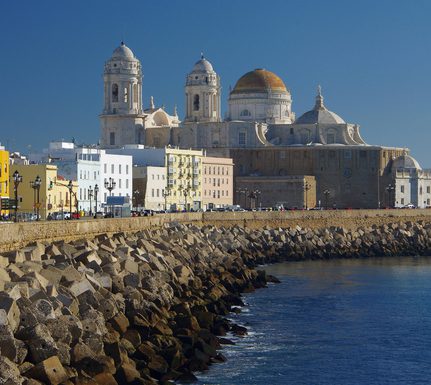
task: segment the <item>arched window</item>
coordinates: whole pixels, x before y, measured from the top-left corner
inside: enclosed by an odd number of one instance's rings
[[[199,95],[194,95],[194,102],[193,100],[194,111],[198,111],[200,107],[200,102]]]
[[[126,86],[124,89],[124,102],[127,103],[128,101],[128,95],[129,97],[128,93],[128,89]]]
[[[139,85],[135,84],[133,86],[133,99],[134,103],[137,103],[138,101],[138,86]]]
[[[114,102],[118,102],[118,86],[115,82],[112,86],[112,101]]]
[[[251,116],[251,112],[247,109],[245,109],[241,111],[240,116],[248,117]]]

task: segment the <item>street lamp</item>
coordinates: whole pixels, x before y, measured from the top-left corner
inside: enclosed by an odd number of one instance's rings
[[[16,170],[13,175],[14,187],[15,206],[15,210],[14,208],[15,213],[14,222],[17,222],[18,202],[18,187],[20,183],[21,183],[23,178],[22,177],[17,170]]]
[[[325,209],[328,209],[329,205],[328,207],[328,202],[330,194],[330,191],[327,189],[326,188],[323,192],[323,193],[325,197]]]
[[[31,188],[33,188],[34,192],[34,203],[36,214],[36,221],[39,221],[39,215],[40,197],[40,193],[41,181],[42,183],[40,176],[38,175],[35,179],[35,180],[30,182]]]
[[[89,206],[90,207],[89,210],[89,215],[91,218],[92,214],[92,206],[91,202],[93,195],[94,191],[91,186],[88,189]]]
[[[71,179],[66,187],[69,189],[69,195],[70,211],[70,218],[68,219],[72,219],[72,201],[73,187],[73,183]]]
[[[185,201],[185,209],[186,213],[188,211],[187,208],[187,196],[189,193],[191,189],[190,185],[187,185],[187,186],[183,188],[183,192]]]
[[[395,187],[391,184],[389,184],[386,188],[386,190],[388,194],[388,206],[391,207],[392,207],[392,201],[391,199],[392,193],[395,189]]]
[[[241,207],[241,194],[244,194],[245,198],[244,203],[244,208],[246,208],[247,202],[247,196],[248,190],[248,189],[246,188],[242,189],[236,190],[236,193],[239,194],[239,203]]]
[[[167,200],[168,196],[172,195],[171,194],[171,191],[169,187],[168,187],[164,190],[163,194],[165,202],[165,206],[164,210],[167,211]]]
[[[249,195],[250,201],[250,206],[251,204],[251,199],[253,199],[254,207],[255,208],[257,207],[258,199],[261,193],[261,191],[256,189],[256,190],[251,191]],[[253,208],[252,206],[251,208]]]
[[[307,182],[306,181],[303,187],[305,194],[305,209],[308,210],[308,190],[312,189],[311,188],[311,185]]]
[[[105,188],[109,191],[109,196],[112,196],[112,190],[114,190],[116,185],[116,184],[115,180],[111,177],[110,176],[109,181],[105,180],[104,184]],[[111,214],[113,217],[113,207],[111,204]]]
[[[95,215],[97,215],[97,208],[98,196],[99,188],[97,184],[96,184],[94,188],[94,192],[95,204]]]
[[[134,190],[133,193],[133,197],[135,204],[135,209],[136,211],[138,207],[138,203],[140,192],[139,190]]]

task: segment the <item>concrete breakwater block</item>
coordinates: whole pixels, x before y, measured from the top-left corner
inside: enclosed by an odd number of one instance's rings
[[[370,256],[431,254],[431,224],[421,221],[350,229],[337,226],[319,229],[311,229],[297,225],[289,228],[268,227],[258,230],[236,226],[231,227],[199,226],[175,223],[158,228],[130,233],[102,234],[93,239],[82,239],[69,242],[37,243],[16,251],[5,253],[0,257],[0,383],[8,381],[19,384],[85,384],[168,384],[177,379],[194,380],[194,371],[207,369],[212,362],[222,362],[225,357],[218,351],[223,343],[233,343],[224,337],[228,331],[245,336],[248,329],[231,323],[223,317],[233,310],[238,311],[243,304],[239,295],[278,280],[254,269],[259,264],[285,260],[343,258]]]

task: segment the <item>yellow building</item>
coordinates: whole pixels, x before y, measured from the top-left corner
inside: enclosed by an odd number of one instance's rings
[[[4,147],[0,147],[0,199],[9,198],[9,188],[10,190],[9,181],[9,152],[4,149]],[[2,210],[0,205],[0,212],[1,216],[10,214],[8,210]]]
[[[76,195],[78,189],[77,182],[73,180],[72,187],[72,200],[70,200],[70,192],[68,186],[69,182],[57,174],[57,166],[49,164],[38,164],[20,165],[10,165],[10,185],[9,194],[10,198],[14,199],[15,193],[13,179],[14,172],[17,171],[22,177],[22,181],[18,186],[18,218],[24,220],[29,219],[32,214],[35,214],[38,208],[41,219],[46,219],[49,214],[62,211],[69,212],[71,202],[72,204],[72,212],[75,212],[77,204]],[[38,192],[32,185],[38,175],[42,181]]]
[[[164,192],[166,201],[166,208],[180,211],[199,210],[202,206],[202,184],[201,180],[202,172],[202,158],[205,153],[201,150],[187,150],[175,148],[166,148],[165,165],[167,169],[167,187]]]

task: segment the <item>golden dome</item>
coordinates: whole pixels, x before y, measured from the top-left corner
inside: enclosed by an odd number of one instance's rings
[[[271,72],[264,69],[256,69],[253,71],[251,71],[242,76],[237,82],[234,88],[231,93],[245,93],[266,92],[269,90],[273,91],[284,92],[288,92],[288,91],[283,81],[275,74]]]

